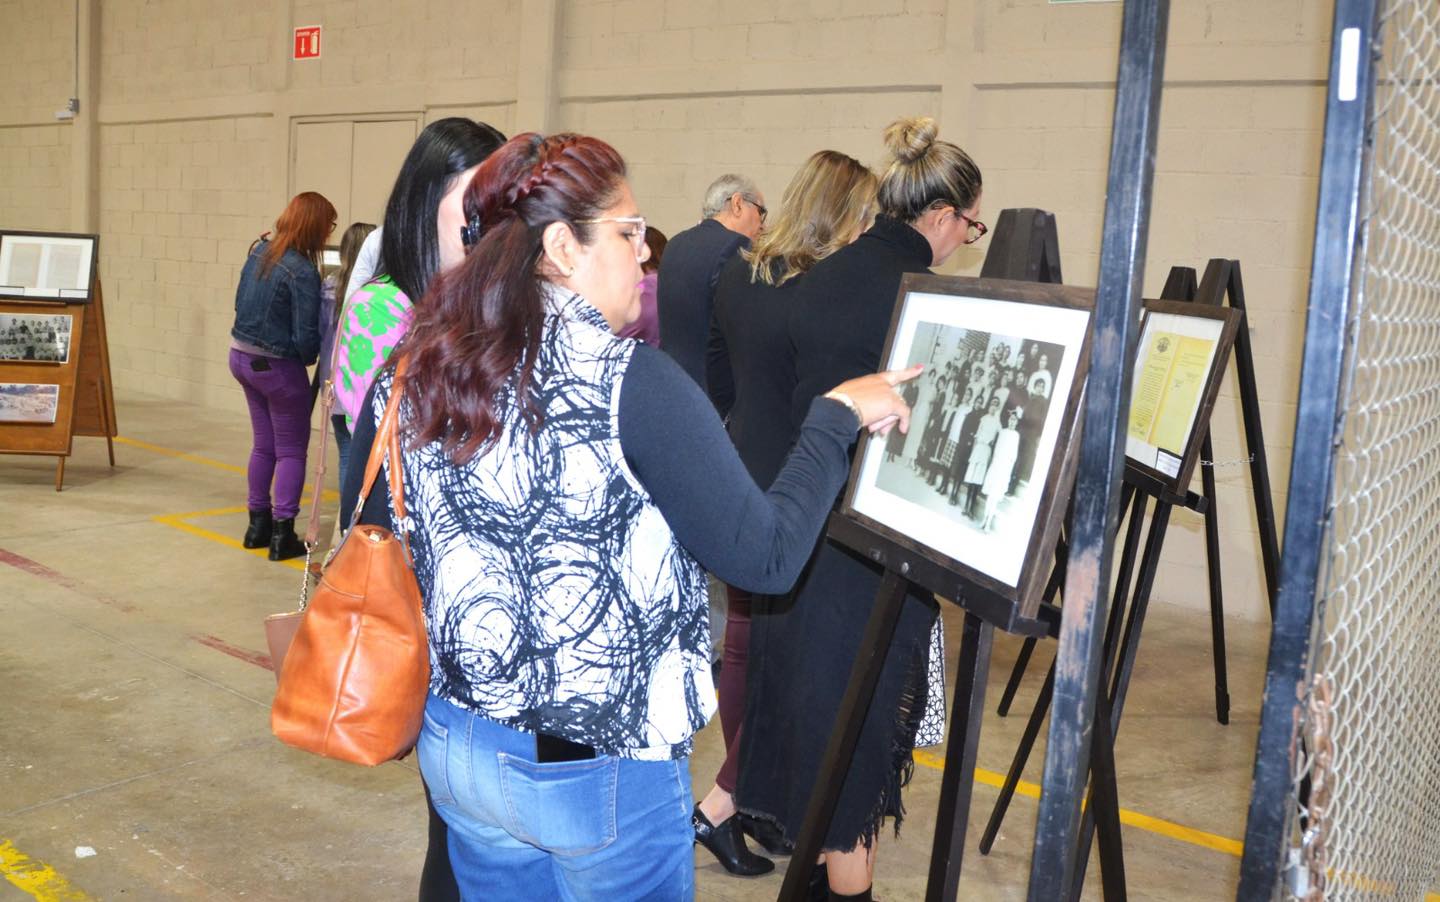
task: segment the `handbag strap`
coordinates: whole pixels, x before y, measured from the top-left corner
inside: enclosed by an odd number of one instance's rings
[[[388,456],[390,465],[387,477],[397,521],[394,533],[400,537],[407,561],[412,561],[408,539],[407,517],[403,491],[403,462],[397,424],[400,398],[403,392],[403,374],[408,365],[408,359],[402,356],[397,362],[390,395],[367,459],[363,483],[349,525],[350,530],[359,522],[365,504],[384,459]],[[317,474],[317,487],[312,505],[311,523],[306,540],[307,553],[298,609],[303,612],[307,606],[312,575],[310,564],[318,513],[320,476],[324,471],[322,466]],[[333,384],[326,402],[327,416],[333,399]],[[324,452],[324,443],[322,438],[322,456]]]
[[[304,539],[304,543],[307,550],[307,572],[309,563],[309,556],[318,543],[320,510],[325,475],[327,471],[328,439],[331,428],[331,417],[334,401],[334,392],[332,379],[327,379],[321,386],[322,407],[321,434],[319,453],[314,475],[308,523]]]
[[[366,462],[364,481],[349,524],[352,529],[358,523],[366,501],[385,457],[389,459],[387,478],[396,519],[394,532],[401,540],[408,559],[409,555],[407,512],[404,499],[403,464],[398,426],[399,403],[404,389],[404,374],[409,362],[407,357],[401,357],[397,362],[388,400]]]
[[[336,398],[334,384],[340,345],[339,329],[344,320],[347,301],[342,299],[340,314],[337,319],[330,357],[329,376],[321,386],[322,420],[322,434],[314,482],[308,523],[304,541],[307,548],[307,573],[309,569],[309,554],[318,543],[319,533],[319,518],[324,478],[326,471],[328,438],[331,427],[331,419]],[[343,495],[344,486],[339,487]]]

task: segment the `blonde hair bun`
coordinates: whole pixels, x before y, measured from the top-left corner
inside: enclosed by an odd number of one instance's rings
[[[896,159],[903,163],[913,162],[924,156],[934,144],[938,135],[938,126],[932,117],[910,117],[896,120],[887,127],[884,134],[884,143]]]

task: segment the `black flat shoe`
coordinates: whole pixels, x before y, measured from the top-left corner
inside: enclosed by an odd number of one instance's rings
[[[730,817],[717,826],[712,824],[704,815],[697,803],[692,814],[692,824],[694,831],[694,841],[708,849],[729,873],[745,877],[759,876],[773,871],[774,863],[768,859],[754,854],[746,847],[737,815]]]
[[[736,814],[740,819],[740,825],[743,832],[751,837],[772,855],[787,856],[793,854],[794,844],[786,839],[779,827],[770,821],[743,814]]]

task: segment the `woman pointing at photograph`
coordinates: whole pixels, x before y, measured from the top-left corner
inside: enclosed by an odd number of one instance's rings
[[[417,756],[436,807],[449,825],[449,856],[465,898],[686,900],[694,894],[692,798],[686,762],[695,732],[714,714],[705,571],[755,592],[784,592],[801,572],[848,469],[848,453],[860,427],[908,429],[909,412],[893,387],[921,368],[845,380],[810,404],[789,457],[768,493],[755,486],[704,393],[661,351],[614,334],[638,315],[645,225],[615,149],[593,137],[526,134],[510,140],[480,167],[465,197],[465,211],[479,238],[464,261],[433,284],[395,358],[404,371],[382,370],[356,424],[355,454],[368,455],[377,417],[393,391],[400,391],[407,524],[429,630],[433,674]],[[391,519],[384,492],[375,491],[361,521],[385,524]],[[363,473],[355,466],[345,496],[355,497]]]

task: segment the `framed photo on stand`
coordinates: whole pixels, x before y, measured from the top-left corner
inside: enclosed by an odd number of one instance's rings
[[[54,384],[0,383],[0,423],[55,424],[59,400],[59,386]]]
[[[94,284],[97,261],[96,247],[98,240],[96,235],[14,231],[0,231],[0,298],[72,302],[89,302]]]
[[[74,318],[68,313],[59,312],[43,313],[13,313],[0,311],[0,362],[43,362],[65,364],[69,362]]]
[[[1072,442],[1087,364],[1093,290],[1049,284],[911,274],[903,278],[880,368],[899,369],[919,363],[926,367],[920,376],[900,389],[913,410],[909,432],[866,437],[856,457],[840,514],[1013,605],[1026,617],[1034,617],[1068,498],[1073,472]]]
[[[1205,304],[1174,301],[1146,300],[1136,350],[1129,414],[1125,422],[1125,453],[1129,463],[1162,483],[1175,494],[1184,495],[1192,477],[1234,340],[1243,316],[1241,310]]]

